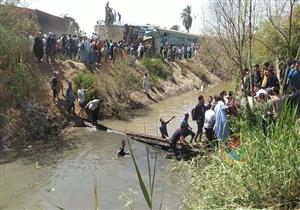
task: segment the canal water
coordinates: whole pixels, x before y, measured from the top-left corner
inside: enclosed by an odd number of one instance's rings
[[[129,209],[125,205],[129,200],[133,200],[134,209],[146,209],[147,205],[143,198],[131,157],[117,158],[116,153],[124,136],[116,133],[108,133],[88,128],[74,128],[67,131],[64,135],[64,141],[69,142],[65,148],[59,148],[56,152],[44,150],[30,156],[19,158],[12,162],[0,165],[0,209],[58,209],[55,205],[63,208],[72,210],[95,209],[94,184],[97,179],[99,203],[101,209]],[[216,86],[205,88],[204,92],[192,91],[146,107],[136,112],[134,118],[126,121],[119,121],[105,120],[100,123],[120,132],[129,131],[154,135],[159,135],[159,117],[169,118],[175,116],[174,120],[167,126],[170,134],[179,126],[180,119],[196,105],[198,95],[202,94],[207,97],[229,87],[228,83],[221,83]],[[181,209],[181,186],[176,183],[177,175],[172,169],[179,163],[173,160],[164,159],[165,152],[157,148],[149,147],[151,164],[154,162],[156,151],[158,154],[154,194],[154,209],[158,209],[163,197],[163,209]],[[141,143],[132,141],[131,145],[145,182],[149,184],[146,152],[146,146]],[[192,127],[196,129],[195,123],[190,121]],[[182,177],[186,180],[190,177]]]

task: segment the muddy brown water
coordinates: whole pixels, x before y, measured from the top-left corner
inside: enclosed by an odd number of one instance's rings
[[[108,133],[87,128],[75,128],[65,133],[64,141],[72,142],[69,148],[60,148],[61,152],[42,151],[30,157],[19,158],[12,162],[0,165],[0,209],[59,209],[54,204],[63,208],[73,210],[94,209],[94,178],[98,180],[98,189],[100,209],[129,209],[125,206],[127,199],[122,194],[131,191],[130,196],[134,198],[134,209],[147,209],[138,181],[131,157],[116,159],[116,152],[124,136],[114,133]],[[143,110],[136,111],[136,117],[127,121],[116,121],[106,120],[101,123],[120,132],[129,131],[158,135],[159,117],[169,118],[173,116],[177,117],[168,125],[169,135],[178,127],[181,117],[195,106],[198,94],[202,94],[207,97],[229,87],[229,83],[221,83],[216,86],[205,88],[204,92],[192,91],[149,106]],[[177,175],[172,169],[179,163],[173,160],[164,159],[165,152],[155,147],[150,147],[150,162],[154,162],[155,153],[158,152],[157,168],[154,195],[154,209],[158,209],[163,195],[163,209],[179,209],[181,205],[181,186],[176,183]],[[146,146],[138,142],[132,142],[132,148],[145,181],[148,185],[148,171],[146,155]],[[190,120],[192,127],[196,129],[195,123]]]

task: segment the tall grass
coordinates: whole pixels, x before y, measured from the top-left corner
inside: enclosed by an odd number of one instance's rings
[[[209,74],[205,66],[198,64],[196,64],[190,61],[186,60],[182,61],[180,63],[182,66],[182,75],[184,75],[185,76],[187,71],[186,71],[187,69],[193,73],[198,77],[204,82],[208,84],[211,83],[210,79]]]
[[[157,153],[156,151],[155,158],[153,168],[153,174],[151,174],[151,165],[149,155],[149,151],[147,146],[146,148],[148,172],[149,184],[149,188],[147,188],[145,182],[142,177],[140,170],[138,166],[133,152],[130,143],[128,139],[127,140],[130,152],[133,162],[136,172],[139,182],[139,184],[145,200],[149,209],[153,209],[153,195],[155,183],[156,171],[157,157]],[[162,206],[163,199],[162,199],[160,207],[161,206]]]
[[[118,91],[122,92],[123,94],[127,94],[131,91],[135,91],[143,89],[142,88],[142,79],[140,75],[128,66],[130,65],[125,62],[125,63],[120,62],[116,64],[115,71],[116,72],[115,76],[115,80]]]
[[[44,91],[42,83],[40,79],[36,78],[32,71],[31,70],[27,65],[23,64],[19,63],[21,64],[16,65],[14,69],[9,72],[12,74],[3,75],[5,79],[7,79],[5,84],[8,88],[9,92],[12,93],[13,99],[19,100],[23,101],[25,97],[26,98],[42,97],[45,92]],[[2,77],[1,73],[0,74]],[[6,78],[8,77],[9,79]]]
[[[147,57],[145,57],[142,59],[142,63],[146,68],[148,70],[151,82],[157,82],[157,78],[160,78],[164,80],[171,79],[172,79],[173,71],[171,67],[165,64],[163,60],[159,59],[151,59]]]
[[[296,124],[295,113],[291,107],[286,106],[278,119],[275,123],[268,124],[267,131],[264,132],[264,121],[259,114],[252,115],[251,120],[246,121],[244,117],[238,121],[239,129],[239,133],[242,139],[242,144],[248,149],[248,159],[244,162],[233,161],[228,163],[220,152],[216,152],[205,160],[195,160],[188,164],[181,163],[179,170],[182,176],[190,178],[184,180],[185,192],[185,197],[184,204],[187,208],[200,209],[229,209],[241,207],[250,208],[265,208],[276,207],[284,209],[294,208],[300,201],[300,143],[299,124]],[[246,112],[241,114],[246,117]]]

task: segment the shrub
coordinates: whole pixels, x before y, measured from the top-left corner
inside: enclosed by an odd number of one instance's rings
[[[81,87],[85,89],[86,90],[85,94],[86,100],[87,101],[91,100],[92,98],[97,96],[96,85],[96,81],[93,74],[89,72],[78,72],[73,79],[74,85],[74,89],[76,94],[77,94],[77,90]]]
[[[20,36],[15,34],[15,31],[3,26],[0,26],[0,39],[2,40],[0,43],[0,69],[8,70],[14,66],[21,55],[26,55],[29,53],[28,46],[28,40],[24,38],[26,37]]]
[[[1,38],[0,47],[0,69],[7,70],[13,68],[20,56],[27,57],[29,53],[29,44],[28,39],[26,34],[38,31],[39,28],[35,17],[24,13],[22,9],[18,8],[13,5],[4,4],[0,4],[0,40]]]
[[[10,71],[11,76],[8,75],[8,81],[6,85],[7,86],[10,93],[14,96],[15,96],[16,100],[20,101],[26,98],[33,97],[37,97],[42,94],[42,90],[43,90],[41,81],[35,78],[32,74],[30,70],[27,66],[23,64],[18,64],[20,65],[16,65],[14,69]]]
[[[208,84],[210,83],[210,80],[208,76],[208,72],[206,71],[205,67],[200,65],[196,65],[192,63],[191,63],[188,61],[182,61],[181,63],[183,67],[182,69],[182,73],[184,70],[186,73],[186,69],[187,69],[193,73],[198,77],[204,82]],[[184,75],[183,72],[182,75]]]
[[[139,75],[136,73],[126,65],[119,63],[116,67],[116,82],[118,90],[119,91],[123,93],[126,93],[130,91],[134,91],[141,90],[142,86],[142,78],[139,78]]]
[[[278,208],[289,209],[294,208],[296,204],[300,202],[300,143],[299,124],[295,123],[295,114],[290,107],[286,107],[278,119],[275,123],[270,123],[266,133],[264,130],[264,120],[257,114],[251,116],[256,118],[253,123],[245,123],[244,119],[239,123],[240,127],[239,134],[243,140],[242,144],[247,148],[248,157],[247,161],[243,162],[234,161],[228,162],[220,152],[216,152],[207,158],[209,161],[197,161],[187,164],[181,164],[180,170],[184,174],[179,177],[191,177],[185,180],[186,194],[184,202],[187,208],[198,209],[232,209],[241,207],[250,208],[268,208],[277,206]],[[197,165],[201,164],[201,168]]]
[[[19,8],[10,3],[17,3],[17,1],[8,1],[8,3],[3,2],[0,4],[0,71],[1,83],[0,88],[2,104],[2,108],[4,104],[3,99],[11,97],[10,102],[21,101],[22,99],[30,97],[35,98],[39,98],[42,88],[41,82],[35,79],[31,69],[27,66],[20,64],[21,60],[25,61],[29,54],[29,48],[28,33],[38,31],[38,25],[36,20],[33,16],[26,14]],[[10,106],[13,104],[5,104],[5,106]]]
[[[145,57],[142,60],[142,64],[146,67],[149,73],[150,77],[150,80],[152,77],[152,79],[156,77],[160,78],[164,80],[171,79],[172,77],[173,72],[171,68],[165,64],[163,62],[161,59],[152,59]]]

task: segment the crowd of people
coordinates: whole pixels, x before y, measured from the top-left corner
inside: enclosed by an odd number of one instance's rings
[[[60,54],[70,59],[77,59],[84,63],[99,64],[108,60],[115,61],[118,57],[123,58],[127,53],[135,63],[134,59],[152,55],[152,45],[140,43],[136,45],[130,45],[124,41],[114,42],[108,40],[102,41],[98,39],[88,39],[87,37],[65,36],[58,38],[50,32],[47,36],[42,37],[39,33],[33,40],[33,51],[38,60],[49,62],[54,61],[55,57]],[[206,104],[205,99],[201,94],[198,98],[198,104],[191,111],[191,117],[197,124],[197,133],[193,131],[189,123],[190,114],[186,113],[182,119],[179,127],[169,139],[167,125],[174,117],[167,121],[160,119],[161,124],[160,129],[162,137],[170,140],[171,148],[176,151],[176,143],[179,141],[184,143],[187,136],[191,136],[190,143],[202,140],[203,131],[205,131],[207,141],[212,145],[215,139],[224,143],[232,134],[228,118],[234,118],[238,116],[238,111],[242,102],[235,97],[231,90],[227,96],[226,91],[222,91],[219,95],[209,97]],[[300,95],[300,61],[296,60],[288,60],[284,78],[280,82],[277,77],[275,69],[269,62],[264,63],[261,71],[259,64],[254,65],[252,76],[249,69],[245,68],[244,73],[244,79],[242,88],[248,96],[248,101],[251,106],[259,105],[265,108],[265,118],[274,120],[280,112],[282,107],[283,96],[280,93],[280,84],[285,80],[284,90],[288,93]],[[166,43],[161,46],[161,56],[171,61],[175,61],[184,58],[190,58],[196,53],[197,48],[194,44],[192,47],[182,46],[172,46]],[[82,116],[84,110],[91,113],[91,121],[97,125],[97,121],[100,107],[100,99],[94,98],[90,101],[86,101],[85,96],[85,91],[81,86],[77,93],[80,110],[78,114]],[[71,82],[68,82],[68,86],[65,93],[67,109],[68,113],[75,114],[75,105],[74,107],[75,96]],[[53,76],[50,81],[53,94],[53,101],[57,100],[59,94],[62,89],[62,83],[58,76],[58,72],[54,71]],[[148,97],[151,87],[151,83],[146,72],[143,79],[144,92]]]
[[[87,90],[80,86],[78,89],[77,94],[77,99],[80,109],[78,113],[75,112],[75,105],[76,97],[73,88],[72,82],[68,80],[68,85],[65,93],[63,93],[62,81],[59,77],[58,71],[54,71],[52,77],[50,81],[50,85],[52,92],[52,96],[53,96],[52,100],[55,102],[58,101],[60,92],[62,93],[61,95],[65,98],[66,102],[66,110],[69,114],[70,115],[78,115],[79,117],[83,117],[85,111],[90,117],[92,122],[96,125],[97,123],[99,112],[101,99],[93,98],[92,100],[88,101],[86,99],[86,92]]]
[[[187,136],[191,136],[190,143],[198,143],[202,141],[203,130],[205,133],[207,142],[210,146],[214,145],[217,139],[224,143],[227,138],[231,135],[230,122],[229,124],[228,118],[233,118],[237,117],[238,111],[240,105],[239,100],[236,100],[231,90],[226,97],[226,91],[222,91],[219,95],[209,97],[206,104],[203,94],[199,96],[197,105],[191,110],[191,116],[192,120],[196,122],[197,126],[197,132],[195,133],[189,123],[190,114],[186,112],[180,122],[179,128],[175,130],[173,134],[170,139],[167,130],[167,125],[174,117],[167,121],[162,118],[160,120],[161,125],[160,130],[162,138],[169,139],[170,143],[170,147],[172,151],[176,152],[177,149],[176,144],[179,142],[183,144],[187,144],[185,139]]]
[[[147,45],[147,46],[141,43],[137,46],[133,44],[129,45],[129,44],[122,40],[117,42],[113,42],[112,40],[101,40],[96,37],[88,39],[86,36],[79,37],[75,35],[63,35],[59,37],[51,32],[46,35],[42,36],[39,32],[36,37],[30,36],[31,44],[31,50],[34,54],[38,61],[50,62],[54,62],[57,57],[81,61],[82,63],[89,64],[101,64],[106,63],[110,60],[114,61],[119,58],[123,58],[127,54],[133,54],[133,51],[141,57],[145,54],[149,52],[148,48],[152,46]]]
[[[160,49],[160,53],[162,58],[167,59],[170,61],[176,61],[186,58],[184,59],[188,58],[191,59],[196,53],[198,48],[195,44],[191,44],[191,46],[177,45],[171,46],[167,41],[164,45],[162,42]]]
[[[61,36],[48,32],[50,33],[42,35],[40,32],[35,36],[29,36],[30,42],[30,50],[39,62],[54,62],[56,58],[63,58],[80,61],[86,64],[107,64],[109,60],[114,62],[117,59],[123,59],[126,55],[130,56],[131,62],[134,63],[137,59],[141,59],[145,56],[150,57],[154,56],[154,47],[151,42],[139,42],[129,43],[123,40],[117,41],[107,40],[102,40],[98,37],[88,38],[86,36],[68,35],[65,34]],[[196,52],[197,47],[195,45],[189,46],[172,46],[167,42],[161,45],[161,49],[160,51],[162,58],[172,61],[180,60],[184,58],[191,58]]]
[[[296,91],[299,91],[300,87],[300,76],[299,72],[300,66],[300,60],[295,60],[289,59],[287,62],[287,68],[281,76],[281,82],[278,78],[274,67],[269,62],[263,63],[263,73],[262,75],[258,64],[254,65],[253,73],[251,78],[249,71],[250,70],[246,68],[244,72],[244,80],[245,88],[248,94],[251,94],[251,83],[250,81],[252,78],[252,86],[264,90],[262,93],[266,94],[270,92],[275,88],[279,88],[281,83],[284,87],[284,93],[290,94]]]
[[[190,114],[186,113],[182,119],[179,128],[175,130],[174,134],[169,138],[167,130],[167,125],[173,118],[167,121],[161,118],[160,121],[161,124],[160,129],[162,138],[169,139],[171,150],[176,152],[177,149],[176,144],[180,142],[187,145],[185,138],[191,136],[190,144],[194,141],[202,142],[202,133],[205,131],[208,146],[211,146],[218,142],[226,145],[228,138],[234,134],[230,125],[231,120],[233,120],[238,117],[240,106],[246,102],[237,98],[231,90],[227,96],[226,91],[222,91],[219,95],[209,97],[206,104],[204,98],[201,94],[198,98],[198,104],[191,111],[192,120],[196,121],[197,127],[197,133],[195,133],[189,123]],[[244,85],[243,87],[248,96],[247,100],[252,108],[255,106],[261,108],[262,120],[265,134],[267,135],[267,129],[268,125],[277,119],[282,109],[285,99],[294,104],[300,106],[300,61],[296,60],[292,62],[289,62],[286,71],[286,82],[285,89],[288,94],[284,96],[280,93],[280,84],[273,67],[267,62],[263,64],[263,71],[262,75],[258,64],[254,65],[254,69],[251,80],[250,77],[249,70],[245,68],[244,77]],[[253,84],[253,91],[251,89],[250,80]]]

